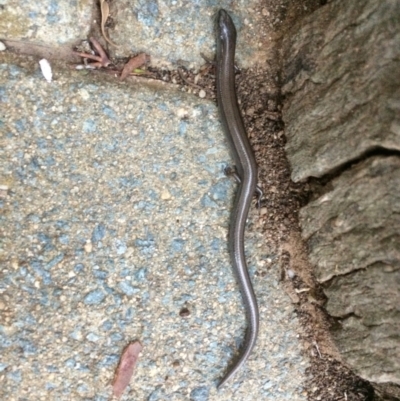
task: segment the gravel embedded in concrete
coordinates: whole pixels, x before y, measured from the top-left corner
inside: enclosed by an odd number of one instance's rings
[[[122,350],[129,341],[140,340],[144,347],[130,389],[124,399],[151,400],[287,400],[306,400],[302,385],[308,362],[303,356],[297,333],[299,329],[290,300],[280,288],[278,258],[264,247],[261,233],[257,231],[258,211],[252,210],[246,240],[249,265],[260,306],[261,328],[258,344],[246,367],[218,394],[215,387],[244,337],[244,312],[227,253],[227,230],[236,183],[223,175],[223,167],[232,163],[214,104],[157,83],[150,87],[139,83],[124,85],[110,81],[99,82],[78,73],[58,75],[53,83],[47,84],[37,68],[34,73],[16,65],[1,64],[0,90],[3,116],[1,130],[5,137],[4,148],[5,154],[1,179],[4,239],[1,295],[4,317],[1,332],[3,382],[0,394],[9,400],[57,398],[63,400],[107,400],[110,394],[110,384]],[[276,260],[275,268],[266,275],[254,277],[254,273],[265,266],[266,260]],[[189,317],[180,317],[181,308],[189,309]]]

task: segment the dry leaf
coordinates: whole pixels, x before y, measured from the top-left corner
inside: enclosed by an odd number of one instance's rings
[[[122,71],[120,76],[120,80],[124,80],[133,70],[140,67],[145,64],[149,60],[149,56],[144,53],[142,53],[130,59],[125,65]]]
[[[105,24],[109,16],[109,7],[108,3],[104,0],[100,0],[101,18],[101,31],[104,38],[108,43],[115,47],[117,47],[119,46],[114,43],[106,36],[105,31]]]
[[[139,354],[142,350],[142,345],[137,341],[130,344],[125,348],[123,352],[118,366],[116,372],[113,384],[113,395],[119,398],[123,393],[125,389],[128,385],[133,373],[134,368],[136,364]]]

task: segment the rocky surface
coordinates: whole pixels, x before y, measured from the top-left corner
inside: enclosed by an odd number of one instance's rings
[[[400,224],[400,158],[394,156],[370,158],[347,171],[331,183],[333,188],[301,210],[301,222],[304,238],[308,240],[311,261],[315,267],[316,276],[320,283],[325,283],[325,293],[328,298],[326,309],[330,315],[340,319],[340,324],[333,332],[339,348],[346,360],[364,377],[374,382],[399,382],[398,373],[400,369],[400,322],[398,318],[398,305],[400,305],[400,243],[398,231]]]
[[[370,158],[345,172],[330,183],[330,189],[316,200],[311,202],[300,211],[300,218],[304,237],[309,243],[311,261],[315,267],[315,273],[319,282],[323,283],[338,275],[345,275],[354,271],[367,268],[378,262],[396,263],[400,258],[400,252],[398,230],[400,226],[400,195],[398,189],[400,185],[400,159],[395,156],[390,157],[376,157]]]
[[[318,177],[310,202],[299,212],[303,238],[308,242],[310,259],[315,269],[315,274],[327,297],[326,309],[339,323],[332,328],[332,333],[345,361],[362,377],[373,382],[400,384],[400,316],[399,312],[400,256],[399,217],[400,151],[400,82],[399,78],[400,4],[392,0],[377,2],[371,0],[351,2],[331,1],[297,24],[282,41],[284,113],[287,153],[292,169],[292,180],[300,181]]]
[[[400,38],[400,6],[397,0],[378,1],[370,0],[347,3],[333,1],[302,20],[283,41],[282,47],[283,73],[282,92],[285,97],[283,119],[286,125],[285,133],[288,140],[286,148],[288,158],[292,168],[292,179],[296,181],[323,176],[377,148],[400,150],[400,82],[399,78]]]

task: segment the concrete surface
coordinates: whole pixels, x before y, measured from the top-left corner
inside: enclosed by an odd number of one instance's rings
[[[306,400],[302,386],[308,361],[302,354],[298,324],[289,299],[279,284],[280,271],[278,257],[263,245],[256,209],[250,215],[246,237],[248,261],[260,307],[261,327],[258,344],[246,366],[227,387],[218,393],[215,387],[244,337],[244,312],[239,292],[232,273],[227,250],[227,230],[236,184],[222,173],[224,166],[232,163],[214,103],[180,92],[175,86],[158,83],[120,83],[111,78],[101,80],[85,72],[71,72],[55,68],[54,81],[49,84],[43,79],[36,59],[23,61],[0,55],[0,130],[3,138],[0,184],[2,241],[0,291],[0,398],[10,400],[109,400],[111,392],[110,384],[121,352],[128,342],[139,339],[144,347],[137,369],[122,400]],[[254,276],[255,271],[261,271],[267,262],[275,261],[275,267],[265,275]],[[180,316],[182,308],[189,309],[189,316]]]

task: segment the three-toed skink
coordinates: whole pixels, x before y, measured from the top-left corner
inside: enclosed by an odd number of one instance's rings
[[[244,249],[244,237],[246,221],[251,204],[252,198],[256,190],[257,178],[257,167],[254,155],[250,145],[237,102],[235,87],[235,69],[234,65],[236,38],[236,29],[230,16],[225,10],[221,9],[218,14],[217,21],[217,67],[216,79],[218,108],[223,127],[231,146],[236,165],[236,169],[240,182],[231,219],[229,231],[229,247],[233,268],[238,281],[246,311],[247,325],[248,325],[245,340],[238,359],[219,384],[218,389],[241,368],[248,358],[256,342],[259,326],[259,315],[257,302],[247,268]]]

